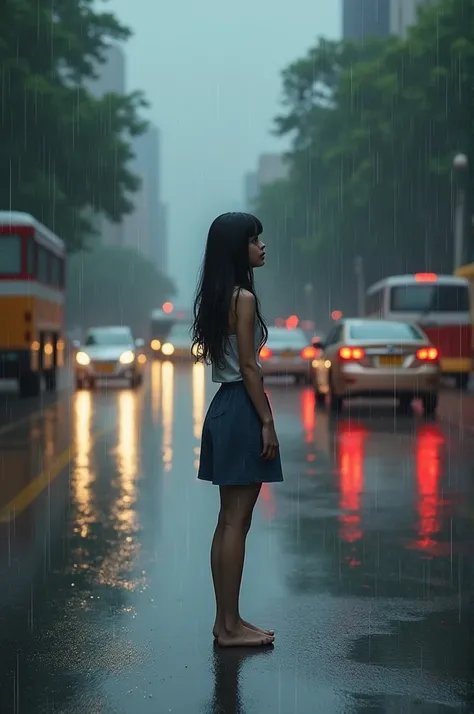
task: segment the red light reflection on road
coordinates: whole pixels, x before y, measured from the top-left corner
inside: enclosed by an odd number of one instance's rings
[[[364,483],[364,446],[367,433],[367,429],[361,425],[348,422],[340,422],[338,429],[338,460],[341,516],[339,518],[341,525],[339,534],[341,539],[348,543],[352,543],[360,539],[363,534],[361,526],[360,509],[360,504]]]
[[[444,438],[438,427],[434,425],[423,425],[418,431],[416,437],[416,476],[418,495],[417,509],[418,517],[418,538],[411,547],[416,549],[429,551],[436,555],[438,542],[432,537],[439,532],[441,527],[440,518],[440,505],[439,482],[441,475],[440,452],[441,447],[444,443]]]
[[[274,497],[269,483],[263,483],[261,489],[260,493],[261,497],[261,501],[265,518],[269,520],[273,519],[276,513],[276,505]]]
[[[309,388],[303,390],[300,394],[301,417],[305,434],[305,443],[312,443],[314,439],[315,420],[315,397],[313,389]]]

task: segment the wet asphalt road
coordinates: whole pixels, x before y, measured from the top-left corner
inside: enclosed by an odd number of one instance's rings
[[[66,390],[42,403],[42,411],[29,419],[12,397],[0,418],[0,714],[167,714],[313,714],[435,713],[474,711],[472,621],[474,493],[474,432],[459,417],[472,402],[457,395],[444,397],[443,418],[438,424],[396,416],[391,407],[354,407],[335,422],[315,407],[311,389],[276,383],[267,388],[276,416],[286,481],[262,489],[249,539],[242,595],[243,617],[277,631],[274,649],[263,651],[222,651],[212,644],[213,602],[208,555],[217,509],[217,489],[196,480],[200,432],[207,404],[215,388],[205,368],[154,363],[145,386],[136,393],[126,388],[71,394]],[[13,407],[19,423],[11,429],[5,421]],[[14,499],[16,515],[3,507]]]

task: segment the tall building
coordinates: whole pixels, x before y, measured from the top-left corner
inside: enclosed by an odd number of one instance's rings
[[[88,80],[87,86],[94,95],[100,97],[107,93],[112,92],[120,94],[124,94],[126,90],[126,62],[125,55],[121,47],[115,45],[111,45],[104,51],[104,62],[96,64],[96,78]]]
[[[287,165],[283,157],[279,154],[263,154],[259,156],[257,175],[257,185],[260,186],[275,181],[286,178],[288,171]]]
[[[244,179],[244,202],[245,206],[244,210],[248,212],[252,212],[253,208],[253,204],[258,194],[258,177],[257,172],[246,172]]]
[[[370,36],[384,36],[391,34],[404,35],[408,27],[416,22],[417,16],[417,9],[425,0],[343,0],[342,11],[342,34],[344,39],[354,40],[358,41]]]
[[[402,36],[406,33],[408,27],[416,23],[418,7],[423,4],[428,2],[430,0],[391,0],[390,17],[390,31],[395,34]]]
[[[141,188],[130,198],[135,206],[134,212],[124,218],[124,244],[137,248],[153,261],[159,270],[166,272],[166,256],[167,248],[166,243],[167,215],[166,206],[161,202],[160,161],[160,131],[154,124],[149,124],[146,132],[135,140],[133,146],[135,157],[130,167],[133,173],[141,179]]]
[[[168,204],[166,203],[160,202],[158,208],[159,213],[158,230],[159,241],[158,241],[156,246],[157,264],[158,268],[164,273],[167,274],[168,268]]]
[[[244,197],[245,211],[253,212],[253,204],[259,193],[260,188],[266,184],[286,178],[288,174],[288,167],[282,155],[278,154],[270,154],[266,153],[259,156],[257,170],[255,171],[246,173],[244,177]]]
[[[368,36],[383,36],[389,34],[390,28],[390,0],[343,0],[342,17],[342,34],[344,39],[359,41]]]
[[[112,44],[106,50],[104,54],[105,63],[98,63],[95,69],[96,75],[96,79],[88,79],[85,84],[86,88],[96,97],[99,98],[108,93],[117,93],[121,94],[125,93],[125,86],[126,82],[125,71],[125,55],[121,48]],[[124,240],[123,235],[123,225],[120,223],[114,223],[104,216],[95,214],[92,219],[100,236],[101,242],[107,245],[122,245]]]

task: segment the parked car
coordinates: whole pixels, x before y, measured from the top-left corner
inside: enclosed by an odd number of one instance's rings
[[[262,366],[263,374],[269,376],[277,376],[281,375],[294,377],[297,383],[310,383],[311,361],[316,357],[316,350],[311,344],[303,329],[289,329],[285,327],[268,327],[268,340],[260,352],[259,358]]]
[[[142,350],[145,341],[138,339],[134,339],[130,328],[121,326],[108,326],[104,327],[93,327],[87,331],[83,344],[76,345],[77,350],[74,361],[74,368],[76,388],[81,389],[87,386],[93,388],[97,380],[127,380],[133,388],[140,385],[143,379],[143,374],[146,361],[146,357]]]
[[[312,373],[317,402],[321,404],[326,401],[333,412],[340,412],[344,399],[354,397],[389,397],[398,399],[402,412],[409,412],[414,398],[421,398],[426,415],[433,415],[437,409],[441,372],[439,351],[420,328],[410,323],[372,319],[348,319],[340,322],[333,328],[321,345],[322,353],[313,363]]]

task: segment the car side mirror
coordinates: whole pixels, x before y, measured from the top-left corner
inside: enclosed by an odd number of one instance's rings
[[[144,347],[145,343],[143,339],[139,338],[135,340],[135,345],[137,348],[141,348]]]

